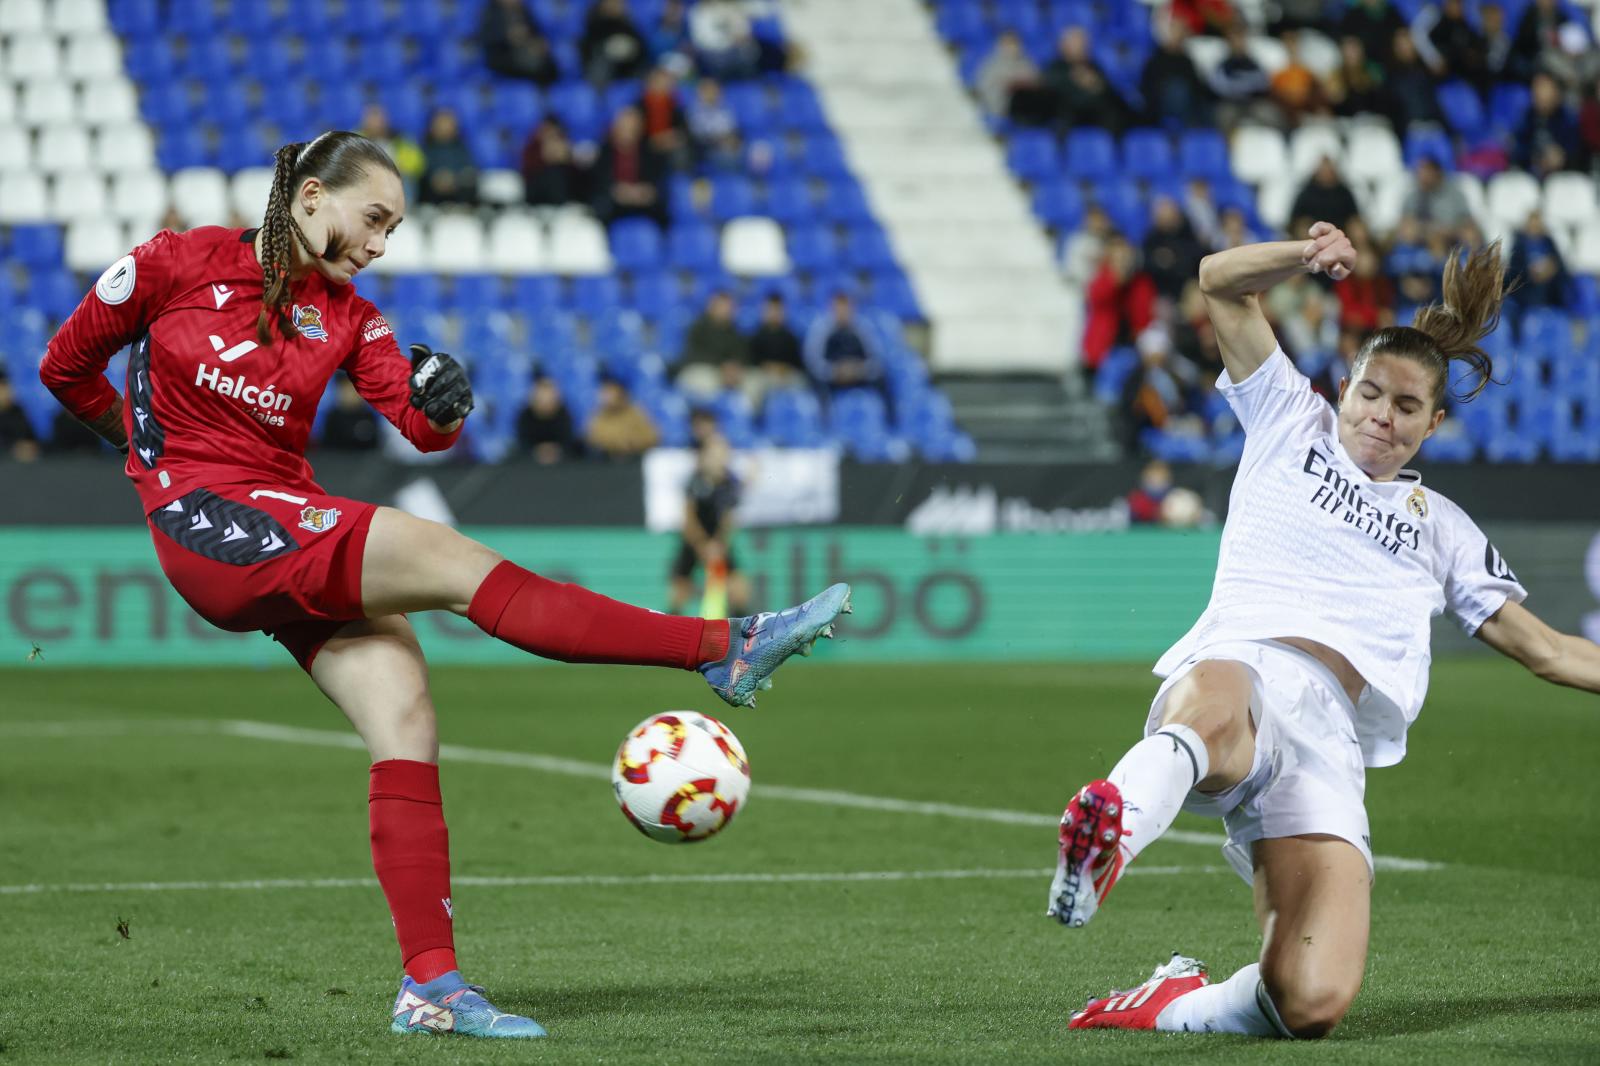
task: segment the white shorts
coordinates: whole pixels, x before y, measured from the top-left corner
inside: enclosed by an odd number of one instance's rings
[[[1364,806],[1365,766],[1354,724],[1355,710],[1332,672],[1316,658],[1290,645],[1269,641],[1222,641],[1199,649],[1164,681],[1152,704],[1145,730],[1147,736],[1159,730],[1166,693],[1200,661],[1221,659],[1239,662],[1251,670],[1254,682],[1250,711],[1256,726],[1254,762],[1246,779],[1220,795],[1190,791],[1183,809],[1206,816],[1221,818],[1228,833],[1223,855],[1247,882],[1253,881],[1251,845],[1256,840],[1322,833],[1347,840],[1363,854],[1371,871],[1373,865],[1368,818]]]

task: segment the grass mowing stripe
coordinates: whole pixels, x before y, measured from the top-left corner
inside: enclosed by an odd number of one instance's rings
[[[1048,879],[1054,871],[1046,869],[974,869],[764,873],[760,872],[670,875],[647,875],[452,876],[452,885],[476,887],[625,887],[682,884],[755,884],[866,883],[939,880]],[[200,881],[0,885],[0,896],[76,893],[302,890],[309,889],[379,888],[375,878],[337,878],[285,879],[279,878],[231,881]],[[1163,876],[1200,875],[1231,872],[1227,866],[1154,866],[1130,868],[1124,875]]]

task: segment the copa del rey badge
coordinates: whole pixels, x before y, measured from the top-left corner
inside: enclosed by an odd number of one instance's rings
[[[341,512],[337,509],[331,508],[326,509],[307,506],[301,510],[299,527],[315,533],[320,533],[332,528],[336,523]]]

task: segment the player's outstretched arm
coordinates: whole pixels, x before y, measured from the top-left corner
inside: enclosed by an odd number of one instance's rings
[[[1476,636],[1494,649],[1521,663],[1539,677],[1558,684],[1600,693],[1600,646],[1584,638],[1555,630],[1522,605],[1508,601],[1478,628]]]
[[[1268,242],[1238,247],[1204,257],[1200,265],[1199,281],[1229,377],[1235,384],[1248,378],[1276,350],[1277,342],[1259,303],[1259,294],[1299,273],[1325,273],[1336,281],[1348,276],[1356,260],[1353,247],[1342,231],[1330,223],[1317,222],[1310,228],[1307,241]]]

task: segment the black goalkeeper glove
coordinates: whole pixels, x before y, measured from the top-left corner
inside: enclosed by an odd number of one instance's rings
[[[466,371],[451,355],[433,352],[427,345],[415,344],[410,346],[412,369],[409,379],[411,405],[420,410],[436,425],[448,425],[464,418],[474,407],[473,395]]]

